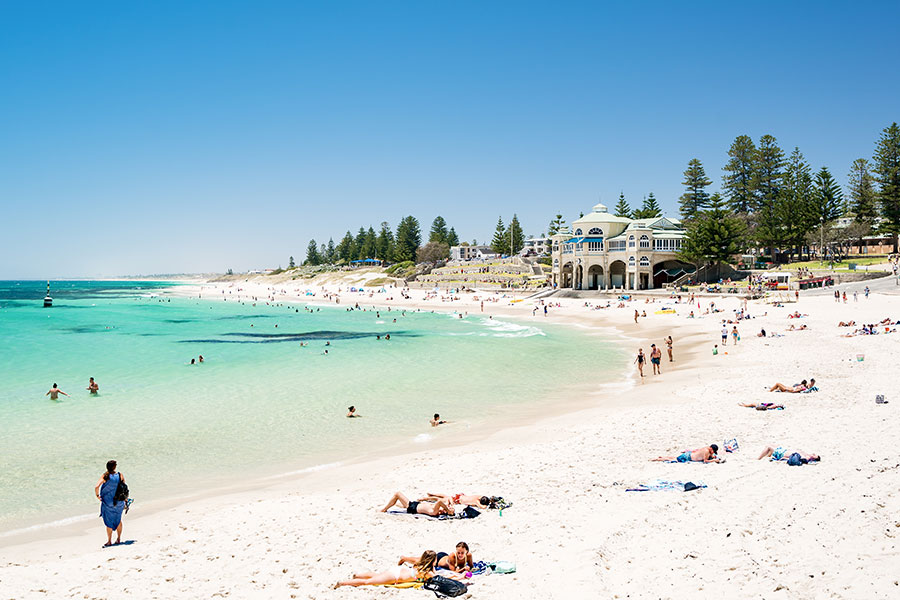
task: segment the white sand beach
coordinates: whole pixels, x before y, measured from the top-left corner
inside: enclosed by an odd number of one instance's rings
[[[677,314],[657,314],[667,300],[646,304],[642,298],[621,308],[590,310],[584,300],[564,299],[544,317],[527,301],[511,303],[509,297],[485,303],[485,313],[618,331],[630,352],[674,336],[675,363],[663,356],[662,375],[623,373],[622,384],[575,394],[565,388],[547,400],[547,416],[531,423],[513,416],[484,438],[444,435],[444,445],[401,456],[381,457],[285,478],[241,492],[183,502],[143,515],[139,503],[126,518],[124,538],[135,543],[101,550],[105,537],[99,519],[0,543],[0,598],[426,598],[431,592],[372,587],[331,589],[335,582],[361,570],[387,570],[399,557],[431,549],[450,552],[458,541],[467,541],[476,560],[515,562],[517,573],[473,577],[469,591],[472,598],[900,598],[900,434],[897,427],[900,402],[896,380],[900,333],[840,337],[855,328],[838,328],[839,320],[874,324],[887,317],[900,320],[899,296],[875,293],[843,305],[826,296],[805,296],[780,308],[751,301],[750,319],[739,323],[741,342],[721,347],[721,320],[733,318],[739,298],[702,297],[701,307],[677,304]],[[490,510],[473,520],[438,521],[377,512],[398,489],[413,499],[428,492],[499,495],[515,503],[501,515]],[[480,302],[465,294],[457,303],[423,299],[424,291],[412,289],[409,301],[391,292],[370,298],[342,292],[340,302],[480,312]],[[649,460],[733,438],[741,447],[722,464],[669,464]],[[820,454],[822,463],[795,467],[756,458],[768,444]],[[708,486],[695,491],[625,491],[658,479],[691,481]],[[820,391],[804,395],[767,392],[776,381],[789,385],[814,376]],[[297,295],[308,286],[283,284],[274,300],[306,301]],[[759,411],[738,406],[739,401],[784,403],[785,410]],[[207,284],[204,298],[235,290],[234,284]],[[268,296],[271,291],[258,284],[242,284],[242,294]],[[711,300],[725,312],[702,315]],[[649,315],[634,324],[635,307]],[[800,322],[809,326],[806,331],[785,331]],[[885,394],[888,404],[875,404],[875,394]],[[756,337],[761,328],[780,337]],[[795,310],[809,316],[789,320]]]

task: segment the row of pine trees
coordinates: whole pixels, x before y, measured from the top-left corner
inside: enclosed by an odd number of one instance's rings
[[[453,226],[448,228],[445,219],[438,215],[432,222],[427,244],[422,248],[422,235],[419,222],[414,216],[405,216],[397,225],[396,230],[392,230],[388,222],[382,222],[378,233],[371,227],[360,227],[355,237],[348,229],[345,235],[336,245],[331,237],[327,244],[318,245],[315,239],[309,241],[304,264],[312,266],[324,264],[346,264],[355,260],[376,259],[388,262],[416,261],[419,253],[423,251],[433,257],[448,258],[450,246],[460,244],[457,234]],[[293,256],[288,267],[294,267]]]
[[[814,171],[797,146],[788,156],[780,147],[775,137],[764,134],[757,144],[747,135],[737,136],[728,151],[729,160],[723,168],[721,192],[708,193],[707,188],[712,185],[699,158],[691,159],[684,174],[685,191],[679,199],[680,214],[688,230],[687,245],[683,252],[688,258],[721,261],[752,246],[766,249],[771,257],[777,247],[792,256],[801,254],[804,246],[835,241],[838,235],[846,239],[860,239],[873,233],[892,234],[897,252],[897,235],[900,230],[900,127],[894,123],[884,129],[876,143],[872,159],[858,158],[850,165],[847,197],[826,165]],[[853,219],[848,227],[834,228],[835,222],[841,217]]]

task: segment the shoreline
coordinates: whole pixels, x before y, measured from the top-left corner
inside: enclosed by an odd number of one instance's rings
[[[506,429],[524,427],[592,407],[594,401],[587,388],[598,384],[591,382],[565,383],[558,393],[558,397],[569,394],[587,399],[546,405],[543,399],[508,407],[514,413],[506,419],[501,427],[486,418],[460,422],[465,428],[450,432],[445,429],[423,442],[395,439],[379,451],[340,457],[324,454],[298,459],[288,471],[256,477],[249,481],[235,473],[226,477],[231,481],[213,484],[210,489],[199,493],[171,495],[141,502],[137,512],[144,518],[175,508],[185,503],[199,502],[221,496],[239,495],[250,489],[275,485],[300,479],[310,472],[351,465],[358,465],[387,458],[407,457],[423,451],[461,448],[484,440]],[[0,532],[0,548],[24,545],[80,534],[97,515],[91,514],[65,515],[46,521],[28,523]],[[562,315],[553,314],[537,323],[529,323],[526,316],[504,308],[491,306],[489,314],[523,325],[538,325],[542,323],[579,330],[579,335],[599,338],[603,342],[613,343],[624,350],[624,344],[632,340],[625,331],[615,325],[596,323],[586,324]],[[450,315],[456,313],[455,306],[435,306],[419,299],[399,304],[376,298],[366,300],[366,306],[372,303],[382,309],[389,306],[395,309],[419,310]],[[608,372],[606,381],[599,383],[600,389],[621,390],[637,385],[626,360],[621,366],[624,372]],[[159,290],[161,296],[192,298],[205,286],[222,287],[208,282],[196,282]],[[329,307],[341,307],[317,297],[313,301],[283,296],[276,303]],[[426,290],[413,290],[414,295]],[[204,298],[212,303],[216,298]]]
[[[51,542],[18,545],[0,550],[0,582],[9,582],[16,598],[47,589],[52,597],[80,597],[85,592],[131,597],[266,596],[351,598],[393,595],[385,589],[326,591],[351,569],[388,567],[397,556],[425,548],[446,549],[464,538],[479,560],[513,560],[520,571],[515,575],[476,579],[472,592],[526,598],[565,598],[589,595],[670,598],[737,593],[742,597],[888,597],[895,592],[900,471],[891,405],[874,406],[872,394],[889,390],[897,334],[842,338],[834,323],[848,313],[858,320],[875,318],[897,308],[889,296],[876,295],[859,305],[834,304],[829,298],[801,297],[800,304],[779,308],[750,303],[755,320],[741,324],[742,341],[713,357],[708,350],[718,341],[718,319],[737,307],[736,298],[715,299],[728,311],[691,320],[682,315],[655,315],[646,304],[651,322],[631,327],[631,309],[587,311],[580,301],[566,303],[558,313],[574,321],[597,320],[622,327],[629,345],[668,330],[676,337],[674,371],[663,358],[663,375],[621,390],[607,388],[584,401],[591,406],[517,426],[505,426],[479,440],[339,466],[277,481],[263,489],[187,502],[158,513],[126,520],[124,537],[137,543],[110,551],[99,550],[99,524]],[[376,510],[397,489],[411,495],[432,491],[500,494],[516,504],[501,517],[491,510],[476,520],[447,523],[384,515]],[[648,459],[736,436],[742,448],[722,465],[666,465]],[[782,443],[823,454],[823,463],[798,469],[755,459],[763,445]],[[657,478],[689,478],[709,486],[699,492],[626,494],[625,487]],[[815,375],[822,391],[811,395],[769,394],[767,385]],[[787,410],[761,412],[736,406],[738,401],[784,401]],[[784,333],[794,309],[809,313],[810,331]],[[88,586],[77,575],[102,565],[104,572]],[[754,331],[761,326],[783,337],[757,338]],[[865,351],[865,363],[852,359]]]

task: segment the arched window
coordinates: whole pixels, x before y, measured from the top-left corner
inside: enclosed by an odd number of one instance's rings
[[[633,248],[635,245],[635,239],[634,235],[630,235],[628,238],[628,246],[629,248]]]
[[[635,264],[635,258],[636,257],[633,256],[629,257],[629,266],[632,266],[632,268]]]
[[[575,230],[575,235],[578,236],[583,235],[582,229],[579,228]]]
[[[588,234],[591,235],[602,235],[602,231],[600,228],[594,227],[589,230]]]
[[[643,248],[649,248],[650,246],[650,240],[648,236],[643,234],[640,238],[640,247]]]
[[[643,267],[649,267],[650,265],[650,261],[648,257],[646,256],[642,256],[640,260],[640,266]]]

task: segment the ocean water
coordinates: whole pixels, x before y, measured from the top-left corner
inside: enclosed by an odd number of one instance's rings
[[[375,309],[378,300],[344,295],[340,306],[282,305],[176,297],[165,293],[172,283],[53,281],[54,307],[42,308],[46,282],[0,282],[0,491],[0,534],[96,512],[93,488],[110,457],[118,460],[137,502],[193,494],[200,491],[366,456],[372,449],[408,451],[524,407],[534,408],[561,385],[610,380],[625,359],[613,345],[571,329],[542,323],[540,316],[520,322],[469,315]],[[53,402],[45,394],[54,382],[69,396]],[[427,422],[435,411],[453,424],[432,429]],[[99,394],[91,397],[86,389],[90,375],[100,384]],[[349,405],[355,405],[363,419],[344,418]],[[190,359],[202,354],[206,362],[191,366]],[[346,311],[356,301],[366,310]],[[375,339],[390,332],[391,341]],[[434,309],[453,310],[448,304]]]

